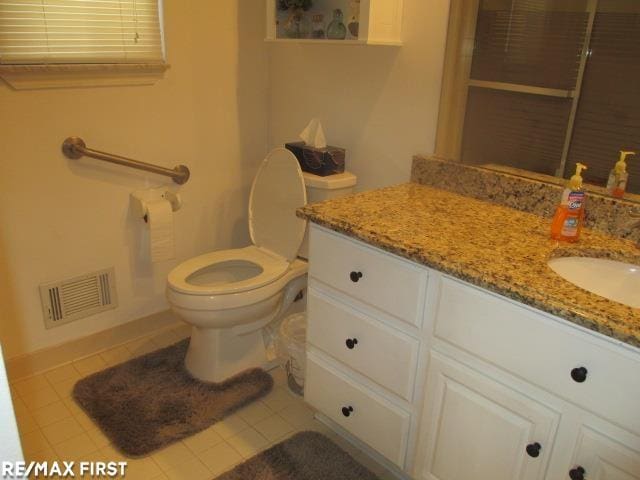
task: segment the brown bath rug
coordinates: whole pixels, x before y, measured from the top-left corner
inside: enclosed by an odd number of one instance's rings
[[[255,456],[214,480],[378,480],[377,476],[356,461],[347,453],[322,434],[310,431],[299,433],[284,441]]]
[[[205,429],[242,407],[267,394],[273,388],[273,381],[270,375],[260,369],[247,370],[221,383],[208,383],[197,380],[190,376],[184,366],[184,361],[189,339],[136,358],[94,374],[79,381],[74,387],[73,397],[120,451],[130,456],[141,456]]]

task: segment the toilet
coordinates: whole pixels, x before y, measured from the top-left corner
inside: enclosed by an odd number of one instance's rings
[[[252,245],[243,248],[215,251],[184,261],[168,274],[166,294],[172,310],[184,321],[192,326],[191,338],[185,361],[186,369],[196,378],[211,382],[219,382],[244,370],[266,365],[267,359],[262,329],[287,311],[298,294],[305,289],[307,280],[306,244],[307,230],[306,221],[296,217],[295,210],[307,203],[307,189],[312,202],[350,193],[356,182],[356,177],[349,173],[330,176],[340,178],[319,177],[302,172],[294,155],[284,148],[276,148],[268,154],[261,165],[252,185],[249,203],[249,228]]]

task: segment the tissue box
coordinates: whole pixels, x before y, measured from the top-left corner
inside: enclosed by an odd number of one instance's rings
[[[317,148],[306,145],[304,142],[285,143],[285,147],[293,153],[297,158],[302,170],[320,176],[326,176],[334,174],[343,173],[345,168],[345,158],[346,150],[342,148],[332,146],[328,146],[324,148]]]

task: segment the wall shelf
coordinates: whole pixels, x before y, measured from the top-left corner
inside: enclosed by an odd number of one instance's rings
[[[280,35],[277,26],[278,17],[276,7],[277,0],[267,0],[266,28],[267,35],[264,41],[274,43],[324,44],[331,45],[358,45],[401,46],[403,0],[361,0],[358,39],[348,38],[344,40],[300,38],[287,38]],[[314,5],[306,14],[311,17],[316,13],[324,13],[326,15],[335,8],[342,7],[345,15],[345,25],[347,21],[349,0],[314,0]],[[330,20],[325,18],[325,29]]]

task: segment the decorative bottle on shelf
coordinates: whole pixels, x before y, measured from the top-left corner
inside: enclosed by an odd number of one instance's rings
[[[311,30],[310,21],[302,8],[290,8],[289,15],[284,24],[284,29],[285,33],[288,38],[301,39],[308,38]]]
[[[344,40],[346,37],[347,31],[345,26],[343,22],[343,13],[341,9],[335,9],[333,13],[333,20],[329,24],[327,30],[327,38],[337,40]]]
[[[312,21],[311,38],[316,39],[324,39],[325,35],[324,26],[325,28],[324,19],[324,15],[320,14],[317,14],[312,17]]]

